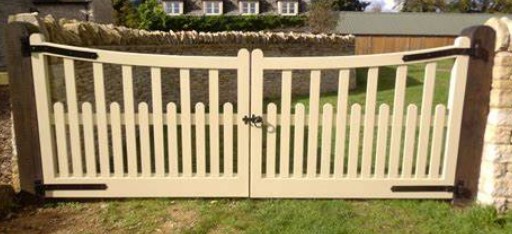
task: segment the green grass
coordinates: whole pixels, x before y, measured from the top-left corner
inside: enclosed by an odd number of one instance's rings
[[[416,64],[408,66],[408,70],[405,102],[406,106],[410,104],[416,104],[420,110],[421,105],[423,89],[424,70],[425,64]],[[395,91],[394,89],[395,85],[396,67],[380,67],[379,72],[377,102],[377,106],[384,104],[388,104],[392,109]],[[435,83],[435,93],[433,101],[433,105],[442,104],[446,104],[448,97],[450,70],[453,64],[453,60],[445,60],[438,63]],[[356,74],[357,84],[357,88],[349,92],[349,105],[358,104],[364,106],[366,99],[366,91],[367,69],[357,69]],[[323,94],[321,98],[321,105],[329,103],[336,107],[337,99],[337,93],[331,93],[327,94]],[[293,98],[294,103],[303,103],[307,106],[309,101],[307,96]],[[272,102],[279,103],[278,99],[271,99],[266,102]]]
[[[436,201],[402,200],[383,200],[361,201],[331,200],[252,200],[246,199],[194,200],[146,199],[131,199],[119,201],[110,201],[102,203],[103,209],[95,215],[99,217],[101,229],[114,232],[119,231],[131,233],[152,233],[156,231],[163,231],[169,233],[465,233],[512,233],[512,214],[508,213],[500,215],[492,207],[472,206],[463,208],[453,206],[449,203]],[[70,207],[76,207],[78,213],[87,209],[70,202]]]

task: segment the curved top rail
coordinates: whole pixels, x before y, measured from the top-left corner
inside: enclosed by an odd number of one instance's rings
[[[298,70],[331,69],[340,69],[402,65],[435,61],[467,55],[463,53],[465,49],[470,49],[470,39],[466,37],[458,37],[453,45],[429,49],[401,52],[366,55],[336,56],[285,57],[264,57],[263,52],[259,49],[252,51],[252,57],[253,61],[258,61],[260,68],[268,70]],[[249,57],[249,53],[247,49],[241,49],[237,56],[194,56],[154,54],[123,52],[71,46],[47,42],[45,42],[41,34],[33,34],[30,39],[30,43],[33,53],[40,53],[57,57],[70,58],[76,60],[103,63],[138,66],[155,67],[182,68],[213,69],[238,69],[240,66],[240,59]],[[404,59],[404,57],[415,58],[413,59]],[[422,54],[427,56],[417,56]]]
[[[262,50],[256,50],[252,52],[252,59],[258,61],[262,69],[269,70],[291,70],[340,69],[387,66],[402,65],[420,63],[443,60],[449,58],[454,58],[460,56],[468,56],[464,54],[466,49],[470,49],[470,39],[466,37],[458,37],[455,41],[454,45],[420,50],[401,52],[377,54],[365,55],[339,56],[296,57],[264,57]],[[421,54],[425,56],[416,56]],[[415,59],[410,60],[407,57]]]
[[[33,34],[30,39],[30,45],[32,53],[40,53],[57,57],[65,58],[69,58],[80,61],[138,66],[153,67],[178,68],[213,69],[237,69],[241,67],[240,59],[246,59],[249,55],[248,50],[242,49],[238,52],[238,56],[189,56],[175,55],[153,54],[125,52],[79,47],[47,42],[44,42],[42,35],[38,34]]]

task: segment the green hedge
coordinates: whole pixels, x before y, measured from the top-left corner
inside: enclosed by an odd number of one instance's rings
[[[154,20],[145,28],[149,30],[158,30],[167,31],[171,30],[175,31],[184,30],[209,31],[252,31],[269,30],[281,28],[292,28],[305,26],[306,20],[305,16],[280,16],[276,15],[244,16],[169,16],[160,18],[160,20]]]

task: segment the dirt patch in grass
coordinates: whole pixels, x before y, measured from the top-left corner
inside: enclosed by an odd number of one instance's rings
[[[98,213],[101,212],[101,204],[83,204],[70,203],[72,204],[58,205],[48,205],[44,207],[28,207],[24,208],[7,219],[0,222],[0,233],[85,233],[106,233],[108,230],[103,229],[99,217]]]
[[[166,222],[160,227],[156,229],[157,232],[166,233],[180,233],[193,228],[197,224],[200,214],[195,210],[187,206],[181,204],[177,204],[170,207],[169,210],[170,219]]]

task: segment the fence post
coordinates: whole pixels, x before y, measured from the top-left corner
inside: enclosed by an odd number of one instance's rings
[[[7,63],[11,100],[13,120],[18,160],[20,187],[22,192],[27,192],[31,194],[36,194],[35,181],[42,179],[40,156],[40,151],[38,129],[36,108],[33,84],[32,67],[29,49],[29,37],[32,31],[29,24],[18,22],[14,22],[7,25],[5,32],[5,43]]]
[[[464,105],[463,112],[456,172],[456,183],[462,183],[463,188],[455,199],[455,201],[472,201],[476,196],[478,189],[478,185],[484,141],[484,136],[489,108],[490,93],[492,80],[492,71],[494,55],[495,35],[495,31],[491,28],[487,26],[476,26],[467,28],[462,31],[461,36],[470,37],[472,46],[476,46],[484,50],[486,53],[471,57],[469,63]]]

